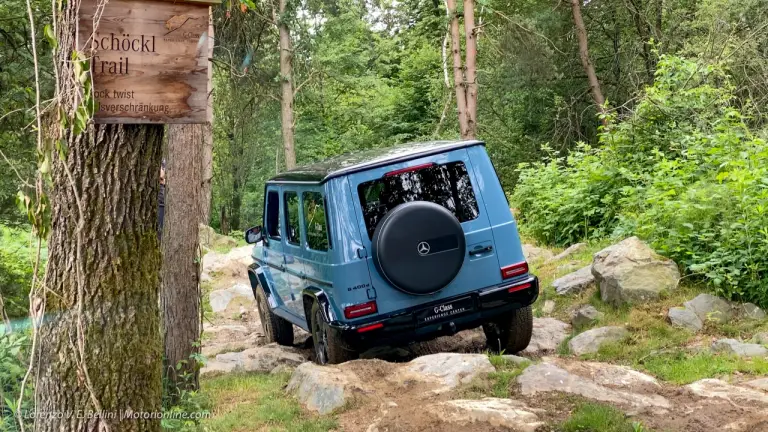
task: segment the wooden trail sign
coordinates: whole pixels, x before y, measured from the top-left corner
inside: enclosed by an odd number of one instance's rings
[[[94,91],[99,107],[94,117],[95,123],[204,123],[210,120],[208,99],[211,88],[209,73],[209,44],[213,43],[209,35],[209,5],[219,1],[109,0],[104,7],[94,32],[94,15],[101,0],[82,0],[79,19],[78,43],[80,50],[90,57]]]

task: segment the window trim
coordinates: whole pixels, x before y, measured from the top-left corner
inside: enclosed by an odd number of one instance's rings
[[[327,201],[326,197],[322,192],[314,190],[306,190],[301,192],[300,200],[302,211],[302,223],[304,231],[306,234],[305,248],[311,251],[321,253],[326,253],[332,249],[332,246],[330,234],[330,225],[329,221]],[[306,213],[304,211],[305,195],[310,193],[319,195],[324,209],[326,229],[326,239],[328,243],[328,247],[324,250],[316,249],[310,247],[308,237],[309,233],[309,229],[307,225]]]
[[[282,237],[280,234],[280,223],[281,219],[280,215],[281,211],[280,198],[280,193],[278,189],[267,189],[267,193],[265,196],[265,201],[266,205],[265,208],[266,212],[265,217],[265,224],[268,238],[277,241],[282,241]],[[268,196],[273,193],[277,195],[277,208],[278,214],[276,219],[277,223],[277,229],[278,235],[274,236],[271,233],[270,219],[269,214],[271,207],[269,197]]]
[[[284,190],[282,195],[284,220],[286,228],[285,240],[287,245],[297,247],[301,247],[302,241],[302,218],[301,201],[299,192],[295,190]],[[298,215],[298,242],[294,242],[290,240],[290,228],[291,226],[289,221],[290,217],[288,206],[288,201],[287,196],[289,193],[295,195],[299,205],[297,209],[299,213]]]

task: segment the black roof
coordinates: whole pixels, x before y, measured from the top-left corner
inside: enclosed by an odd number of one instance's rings
[[[363,150],[338,156],[316,163],[295,168],[281,173],[267,181],[271,183],[323,183],[329,179],[377,167],[405,161],[425,156],[442,153],[453,150],[478,145],[484,145],[484,142],[476,140],[468,140],[464,141],[436,141],[407,143],[392,147]]]

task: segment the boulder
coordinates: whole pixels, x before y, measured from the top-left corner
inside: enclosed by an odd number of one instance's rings
[[[580,355],[597,352],[603,344],[615,342],[619,342],[625,339],[629,336],[629,332],[625,329],[621,327],[616,327],[611,326],[592,329],[584,332],[576,336],[569,341],[568,345],[571,352],[576,355]]]
[[[522,355],[539,356],[554,352],[557,348],[571,333],[571,326],[568,324],[553,318],[534,318],[533,323],[533,331],[531,340],[527,348],[522,351]]]
[[[609,364],[610,363],[577,361],[556,358],[552,359],[546,358],[545,362],[553,363],[557,366],[567,370],[568,372],[591,380],[598,384],[614,388],[625,389],[630,389],[642,387],[646,388],[653,392],[657,391],[661,387],[657,380],[653,377],[625,366]]]
[[[758,320],[762,320],[766,318],[766,312],[756,305],[752,303],[741,303],[743,304],[738,304],[735,308],[739,315],[745,318],[749,319]]]
[[[534,411],[519,401],[509,399],[489,398],[477,400],[453,400],[431,405],[427,411],[437,418],[439,422],[455,425],[441,430],[458,430],[471,424],[484,424],[495,427],[522,432],[533,432],[545,425]]]
[[[523,244],[522,246],[525,259],[529,263],[537,262],[542,261],[547,261],[553,258],[554,254],[549,250],[545,248],[538,247],[530,244]]]
[[[763,404],[768,404],[768,393],[761,391],[734,385],[728,384],[727,382],[717,379],[702,379],[686,386],[687,389],[697,396],[709,398],[719,398],[731,401],[742,401],[755,402]]]
[[[639,408],[654,407],[667,409],[671,407],[670,402],[664,397],[653,394],[648,395],[609,388],[591,380],[569,372],[551,363],[542,363],[536,365],[528,366],[517,379],[523,395],[533,395],[544,392],[559,392],[581,396],[593,400],[610,403],[624,404]]]
[[[218,313],[230,312],[239,314],[241,306],[247,309],[252,309],[255,303],[255,298],[251,287],[243,283],[238,283],[227,289],[213,291],[209,293],[209,303],[213,312]]]
[[[752,342],[757,343],[757,344],[768,345],[768,332],[762,332],[754,335],[752,339]]]
[[[719,297],[708,294],[701,294],[694,298],[684,303],[685,307],[696,313],[696,314],[702,322],[711,321],[718,323],[724,323],[731,319],[734,315],[734,310],[729,302]]]
[[[592,266],[588,265],[574,272],[559,278],[554,281],[552,285],[555,289],[557,294],[562,295],[567,295],[578,294],[586,289],[595,282],[595,278],[592,272]]]
[[[577,243],[570,246],[560,253],[556,255],[548,261],[551,262],[558,261],[568,257],[573,254],[582,251],[588,246],[584,243]]]
[[[746,357],[750,358],[755,357],[768,357],[768,348],[763,347],[762,345],[750,343],[744,343],[734,339],[730,339],[726,338],[715,341],[712,345],[712,350],[716,352],[723,352],[735,355],[741,357]]]
[[[247,278],[247,268],[253,261],[252,255],[253,246],[247,245],[240,247],[236,247],[225,254],[221,254],[214,252],[208,252],[203,256],[202,265],[202,273],[203,277],[211,278],[211,273],[221,273],[229,276]]]
[[[767,392],[768,392],[768,378],[760,378],[743,383],[743,384],[753,388]]]
[[[399,383],[410,381],[415,381],[439,385],[435,392],[440,392],[454,388],[460,384],[469,382],[479,375],[490,373],[496,370],[491,364],[487,355],[483,354],[440,353],[419,357],[406,364],[387,379]]]
[[[554,301],[552,300],[546,300],[542,308],[542,313],[547,314],[551,314],[554,310],[556,305]]]
[[[662,293],[676,289],[681,274],[675,262],[657,254],[637,237],[630,237],[595,254],[592,267],[592,272],[600,289],[602,300],[616,306],[626,303],[641,303],[659,298]]]
[[[354,372],[335,366],[321,366],[308,362],[298,366],[294,372],[286,388],[287,391],[295,393],[299,401],[308,409],[323,414],[327,414],[345,405],[354,394],[368,391],[360,379]]]
[[[201,376],[209,375],[221,373],[240,372],[260,372],[267,373],[271,371],[276,367],[281,365],[296,366],[305,362],[308,360],[307,355],[303,352],[294,348],[281,346],[273,343],[268,345],[252,348],[239,352],[230,352],[217,355],[214,360],[209,361],[201,370]]]
[[[575,329],[579,329],[587,327],[599,321],[604,315],[604,314],[591,305],[584,305],[571,313],[571,324]]]
[[[686,307],[674,307],[669,310],[667,317],[670,322],[673,326],[687,329],[694,333],[699,331],[703,328],[703,323],[696,313],[693,310]]]

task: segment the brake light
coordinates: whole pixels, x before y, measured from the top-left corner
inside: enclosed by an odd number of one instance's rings
[[[377,306],[375,301],[365,303],[351,306],[344,308],[344,314],[347,319],[351,319],[363,316],[372,314],[377,312]]]
[[[398,175],[403,173],[410,172],[432,167],[436,165],[435,163],[427,163],[409,167],[388,172],[383,176],[388,177]]]
[[[382,328],[384,327],[383,323],[377,323],[358,328],[357,331],[358,333],[362,333]]]
[[[502,279],[507,279],[528,273],[529,270],[527,262],[524,261],[519,263],[513,264],[509,266],[504,267],[500,268],[501,272]]]
[[[509,293],[512,293],[524,290],[529,288],[533,285],[530,283],[527,283],[523,284],[510,287],[508,290]]]

